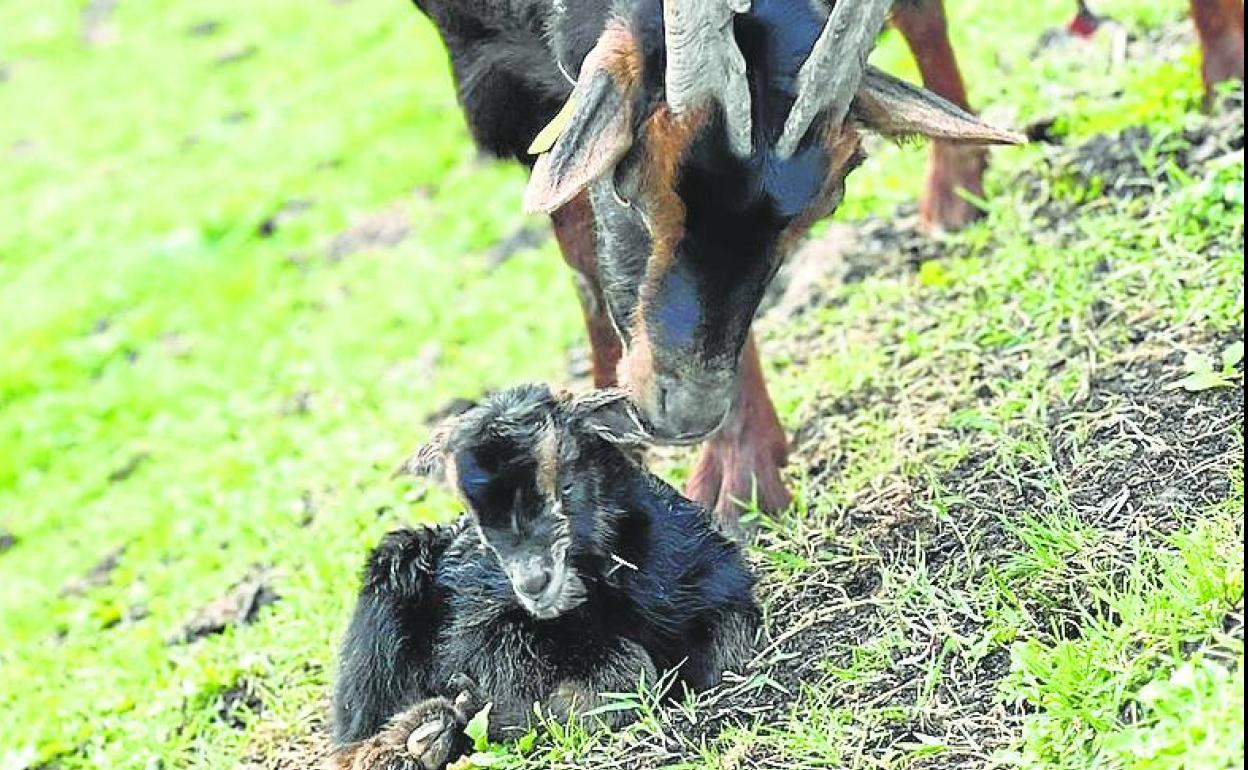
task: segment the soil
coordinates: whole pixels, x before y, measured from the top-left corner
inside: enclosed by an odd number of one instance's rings
[[[328,714],[329,704],[321,704],[319,708],[309,714],[298,730],[274,735],[259,734],[253,742],[251,749],[240,765],[240,770],[309,770],[327,767],[326,761],[331,749],[328,738],[328,727],[320,714]]]
[[[61,589],[61,595],[65,597],[73,597],[82,596],[91,590],[106,585],[111,579],[113,573],[119,565],[127,547],[123,545],[106,552],[83,576],[68,581]]]
[[[980,767],[991,752],[1007,745],[1017,729],[1018,709],[999,702],[996,691],[1009,669],[1009,650],[993,645],[968,667],[966,657],[944,656],[950,639],[978,639],[986,628],[973,613],[951,613],[943,625],[897,614],[895,595],[884,602],[884,569],[922,564],[937,593],[951,593],[978,582],[989,569],[1001,569],[1022,546],[1003,523],[1019,511],[1045,512],[1058,505],[1042,485],[1027,482],[1057,472],[1078,518],[1097,530],[1154,538],[1157,543],[1182,520],[1229,496],[1228,471],[1239,455],[1231,426],[1243,424],[1244,393],[1237,387],[1191,393],[1166,387],[1180,369],[1182,353],[1153,358],[1135,358],[1097,373],[1084,399],[1055,410],[1048,439],[1057,452],[1055,470],[1022,463],[1008,470],[997,466],[991,448],[973,454],[938,480],[946,498],[962,501],[937,517],[921,506],[932,494],[920,481],[901,478],[856,502],[845,515],[834,537],[807,543],[818,564],[795,582],[763,580],[760,593],[771,610],[764,656],[779,662],[748,671],[748,683],[764,678],[769,686],[727,686],[681,742],[692,746],[719,733],[727,725],[784,717],[793,696],[805,682],[826,681],[828,669],[852,666],[856,647],[888,635],[903,624],[907,657],[891,661],[852,692],[852,700],[828,705],[870,708],[884,703],[926,716],[882,725],[859,747],[866,756],[884,763],[897,746],[935,736],[956,749],[918,763],[922,767]],[[787,761],[752,753],[750,768],[787,767]],[[817,453],[799,452],[797,459],[819,474],[825,461]],[[1075,421],[1095,427],[1077,443],[1071,428]],[[942,669],[938,685],[925,693],[932,666]],[[1205,341],[1201,348],[1219,351],[1232,340]],[[773,547],[791,549],[797,537],[785,535]],[[866,399],[887,402],[889,395],[876,392]],[[761,551],[774,550],[764,533]],[[658,757],[644,768],[662,765]]]
[[[541,246],[553,236],[550,227],[542,223],[542,225],[524,225],[505,236],[485,252],[485,259],[488,266],[492,268],[497,267],[518,254]]]
[[[244,678],[221,692],[218,696],[216,706],[216,718],[236,730],[244,728],[247,724],[248,715],[260,715],[263,710],[263,701],[257,689],[256,683],[250,679]]]
[[[278,231],[295,220],[313,207],[314,203],[311,199],[292,199],[283,203],[279,209],[264,219],[257,227],[257,234],[261,237],[271,237]],[[211,34],[211,32],[204,32],[203,34]],[[197,25],[197,29],[203,25]]]
[[[108,474],[108,481],[111,483],[118,483],[127,479],[131,476],[149,459],[150,455],[146,452],[138,452],[133,454],[119,466]]]
[[[397,207],[372,214],[362,219],[334,238],[328,249],[328,258],[332,263],[359,252],[380,248],[393,248],[406,239],[411,230],[411,221],[409,216],[402,208]]]
[[[1099,377],[1085,401],[1054,414],[1052,439],[1057,465],[1068,479],[1072,508],[1089,524],[1109,531],[1170,533],[1204,509],[1231,496],[1230,468],[1239,451],[1232,437],[1244,418],[1244,391],[1238,386],[1194,392],[1172,387],[1185,355],[1177,350],[1162,358],[1134,360]],[[1237,340],[1229,338],[1198,347],[1216,353]],[[1070,427],[1076,423],[1093,426],[1090,433],[1080,437]]]
[[[170,636],[165,642],[170,645],[188,644],[204,637],[221,633],[231,625],[249,624],[257,620],[263,608],[280,600],[280,596],[271,585],[272,575],[265,568],[254,568],[225,594],[204,607],[176,633]]]

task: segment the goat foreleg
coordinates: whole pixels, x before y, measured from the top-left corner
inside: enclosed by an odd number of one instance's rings
[[[462,696],[453,702],[446,698],[431,698],[416,704],[393,717],[379,733],[368,739],[342,746],[331,755],[330,766],[333,770],[442,770],[452,761],[465,754],[472,746],[464,730],[471,715],[467,697]]]

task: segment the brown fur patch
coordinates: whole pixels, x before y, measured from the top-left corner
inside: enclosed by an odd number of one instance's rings
[[[897,3],[893,11],[892,22],[904,38],[918,65],[926,87],[964,109],[970,109],[965,87],[950,41],[943,2],[921,2],[917,3]]]
[[[551,217],[556,237],[564,259],[580,277],[578,287],[592,354],[592,375],[595,388],[610,387],[617,383],[617,367],[624,350],[624,342],[610,317],[599,279],[597,247],[594,226],[594,214],[587,194],[583,193],[554,212]]]
[[[559,438],[558,431],[553,423],[547,421],[536,443],[534,454],[537,468],[536,473],[536,484],[540,493],[549,500],[554,501],[558,499],[558,488],[557,484],[558,472]]]
[[[681,162],[694,138],[707,121],[708,109],[703,108],[680,115],[673,114],[666,105],[661,105],[647,120],[642,132],[646,156],[643,165],[645,172],[642,182],[652,236],[652,252],[647,268],[646,284],[653,288],[672,263],[683,230],[685,210],[676,188]]]
[[[633,144],[633,97],[639,84],[642,65],[641,53],[631,32],[618,19],[610,22],[581,66],[579,82],[569,99],[577,100],[568,123],[550,151],[540,155],[533,167],[523,200],[523,208],[530,213],[551,213],[566,204],[604,173],[608,173]],[[614,84],[607,88],[619,93],[603,93],[598,73],[605,73]]]
[[[658,412],[657,391],[655,384],[654,355],[644,323],[644,317],[639,312],[637,324],[634,328],[633,343],[619,363],[619,378],[621,383],[628,392],[632,400],[640,409],[643,414],[652,415]]]
[[[1191,14],[1196,27],[1202,54],[1202,78],[1205,89],[1205,108],[1212,107],[1214,85],[1227,80],[1244,80],[1244,7],[1241,0],[1191,0]]]
[[[643,66],[643,58],[634,36],[622,20],[616,19],[608,22],[596,45],[584,61],[581,69],[582,75],[600,67],[609,72],[624,93],[630,93],[640,80]]]

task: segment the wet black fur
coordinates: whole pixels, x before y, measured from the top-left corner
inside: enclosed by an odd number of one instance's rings
[[[635,689],[638,678],[678,667],[677,681],[698,690],[717,684],[723,671],[745,662],[759,615],[752,597],[753,580],[736,546],[715,530],[707,513],[631,460],[626,452],[566,410],[545,388],[525,387],[501,393],[463,416],[446,449],[451,458],[468,456],[488,475],[460,483],[478,486],[509,478],[503,486],[530,486],[532,465],[532,442],[551,424],[560,433],[558,493],[570,538],[568,563],[585,587],[584,601],[551,620],[537,620],[522,607],[494,551],[484,546],[477,518],[470,513],[451,526],[392,531],[369,556],[357,607],[342,647],[334,707],[334,740],[340,744],[361,741],[377,734],[392,718],[430,698],[453,699],[467,686],[476,703],[493,702],[491,733],[500,738],[530,722],[534,701],[558,715],[594,704],[568,702],[571,696]],[[500,505],[514,496],[501,487],[486,494]]]

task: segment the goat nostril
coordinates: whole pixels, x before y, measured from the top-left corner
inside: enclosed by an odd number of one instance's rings
[[[522,578],[520,586],[521,590],[526,594],[530,596],[535,596],[541,593],[550,583],[550,571],[543,569],[539,569],[528,573]]]

